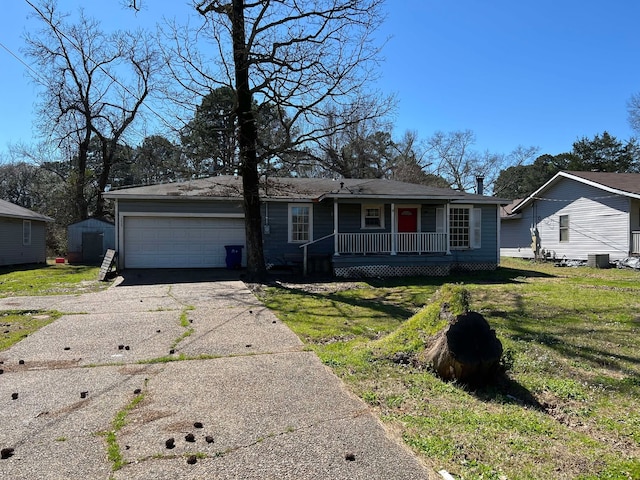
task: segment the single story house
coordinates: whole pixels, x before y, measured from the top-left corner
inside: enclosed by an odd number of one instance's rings
[[[640,174],[624,173],[561,171],[525,199],[518,200],[503,208],[501,219],[501,255],[513,257],[534,258],[537,250],[538,257],[574,260],[588,260],[590,255],[608,256],[613,261],[640,254]]]
[[[97,218],[89,218],[72,224],[67,227],[67,258],[70,263],[99,264],[101,263],[107,249],[115,249],[115,226],[114,222],[107,219]]]
[[[54,219],[38,213],[4,200],[0,200],[0,265],[8,265],[46,263],[46,224]]]
[[[329,272],[342,277],[360,276],[445,275],[452,269],[493,270],[499,263],[499,207],[508,201],[453,190],[380,179],[270,178],[261,180],[261,194],[264,252],[268,269],[289,265],[305,265],[309,272]],[[105,198],[115,201],[116,240],[119,268],[196,268],[225,267],[226,246],[245,245],[245,232],[241,177],[218,176],[185,182],[114,190],[103,194]],[[243,250],[242,265],[246,264]]]

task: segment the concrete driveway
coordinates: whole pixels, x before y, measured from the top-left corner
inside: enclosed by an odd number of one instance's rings
[[[299,339],[253,296],[243,283],[223,271],[195,279],[184,272],[162,277],[156,272],[129,272],[106,291],[82,295],[47,297],[17,297],[0,299],[0,309],[53,309],[65,312],[64,316],[0,354],[0,449],[13,448],[13,455],[0,460],[0,479],[31,479],[423,479],[436,478],[375,419],[364,402],[350,394],[338,378],[322,364],[314,353],[305,351]]]

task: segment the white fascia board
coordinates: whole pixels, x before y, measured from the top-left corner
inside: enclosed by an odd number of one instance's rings
[[[54,219],[47,216],[34,216],[14,214],[2,213],[4,214],[0,214],[0,218],[8,218],[26,220],[34,221],[49,222],[54,222]]]
[[[576,181],[610,193],[618,194],[619,195],[633,198],[640,199],[640,195],[627,192],[603,185],[603,184],[596,182],[562,171],[560,171],[553,177],[543,185],[530,195],[513,208],[511,212],[517,212],[537,197],[552,184],[556,183],[558,178],[562,177]]]
[[[640,199],[640,195],[628,192],[623,191],[618,189],[606,186],[597,182],[580,177],[569,174],[569,173],[562,172],[564,177],[578,181],[585,184],[602,190],[607,192],[629,197]]]
[[[514,213],[518,210],[526,205],[537,196],[541,192],[545,190],[548,186],[555,182],[555,180],[564,172],[559,172],[549,180],[530,195],[524,199],[517,205],[512,209],[512,213]]]

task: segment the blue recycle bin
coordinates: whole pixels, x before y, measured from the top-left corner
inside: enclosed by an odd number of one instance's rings
[[[226,264],[228,269],[236,269],[241,268],[242,258],[242,253],[243,245],[225,245],[226,253]]]

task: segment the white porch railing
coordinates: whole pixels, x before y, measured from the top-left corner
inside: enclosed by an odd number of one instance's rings
[[[443,233],[339,233],[337,236],[338,254],[381,254],[404,253],[441,253],[447,251],[447,235]]]
[[[632,234],[632,254],[640,254],[640,231],[633,231]]]

